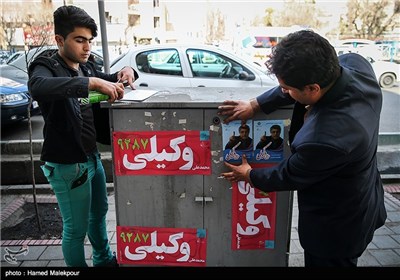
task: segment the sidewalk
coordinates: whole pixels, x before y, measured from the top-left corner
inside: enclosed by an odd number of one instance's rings
[[[375,236],[365,252],[359,259],[358,267],[400,267],[400,201],[387,192],[385,192],[385,203],[388,214],[387,220],[384,226],[375,232]],[[65,267],[61,249],[61,240],[1,240],[1,267]],[[304,266],[303,255],[303,251],[299,243],[297,229],[298,213],[296,191],[295,193],[293,211],[290,248],[289,259],[289,267],[300,267]],[[8,215],[12,215],[27,199],[31,199],[32,195],[10,195],[6,194],[1,196],[1,222],[6,221]],[[112,251],[116,251],[116,240],[115,236],[116,224],[116,215],[115,210],[114,193],[109,194],[109,210],[107,216],[107,229]],[[18,252],[25,244],[29,251],[15,256],[15,264],[11,264],[9,259],[5,262],[5,255],[9,250]],[[55,195],[45,194],[37,194],[38,202],[55,202]],[[91,257],[91,247],[89,241],[86,239],[85,252],[88,265],[92,266]],[[387,186],[385,190],[400,192],[400,185]]]

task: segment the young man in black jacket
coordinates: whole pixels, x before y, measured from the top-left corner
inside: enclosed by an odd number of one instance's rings
[[[338,58],[334,49],[326,39],[311,31],[300,31],[288,35],[273,49],[271,57],[267,64],[268,69],[277,77],[280,85],[249,101],[226,101],[219,107],[221,115],[227,116],[225,122],[237,119],[247,120],[253,117],[255,112],[261,110],[267,114],[281,106],[295,103],[289,134],[289,138],[292,155],[276,166],[269,168],[252,169],[244,156],[241,166],[235,166],[225,162],[231,171],[222,174],[228,181],[246,181],[256,188],[266,192],[298,190],[299,222],[298,226],[300,243],[304,249],[305,266],[357,266],[357,261],[373,237],[374,231],[385,223],[386,215],[383,187],[377,165],[377,153],[380,114],[382,105],[382,93],[371,66],[368,61],[359,55],[354,53],[343,55]]]
[[[59,50],[52,58],[38,58],[29,67],[29,78],[28,86],[33,99],[38,101],[45,122],[44,129],[44,142],[40,159],[46,163],[41,167],[53,189],[58,201],[63,221],[62,248],[65,261],[67,266],[81,267],[87,266],[84,250],[84,241],[87,234],[93,249],[93,266],[117,266],[116,257],[112,254],[108,241],[106,226],[106,215],[108,208],[105,174],[96,143],[109,140],[110,134],[109,124],[107,120],[108,109],[101,109],[98,104],[80,104],[81,98],[87,98],[90,90],[97,91],[109,96],[109,103],[123,97],[124,89],[123,81],[128,83],[133,89],[133,83],[137,75],[131,67],[125,67],[115,74],[105,74],[97,71],[89,59],[92,41],[97,35],[97,27],[95,21],[82,9],[72,6],[62,6],[54,12],[55,37]]]

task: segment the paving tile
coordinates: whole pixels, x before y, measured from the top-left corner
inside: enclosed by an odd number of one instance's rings
[[[297,229],[293,228],[291,230],[291,237],[289,238],[294,239],[299,239],[298,233]]]
[[[115,234],[114,234],[109,242],[111,244],[116,244],[117,242],[117,237],[116,239],[117,235]]]
[[[116,220],[116,213],[115,211],[111,211],[109,210],[106,215],[106,219],[109,220]]]
[[[115,244],[110,244],[110,248],[112,252],[117,252],[117,245]]]
[[[111,245],[112,239],[113,241],[113,237],[115,233],[114,231],[108,231],[107,233],[109,242]]]
[[[66,267],[65,261],[63,260],[52,260],[48,263],[47,267]]]
[[[298,217],[293,216],[292,219],[291,223],[292,227],[297,227],[298,225]]]
[[[398,234],[394,235],[392,235],[390,236],[400,244],[400,235]]]
[[[86,245],[84,246],[85,254],[85,259],[91,259],[93,254],[93,250],[91,245]]]
[[[374,235],[389,235],[394,233],[391,229],[386,226],[388,225],[383,225],[383,226],[377,229],[374,233]]]
[[[39,258],[39,260],[60,260],[64,258],[62,252],[61,246],[48,246],[46,249]]]
[[[396,211],[397,212],[389,212],[387,213],[388,219],[392,222],[400,222],[400,212]]]
[[[370,252],[378,261],[382,266],[400,266],[400,257],[397,253],[390,249],[386,249],[388,250],[370,250]]]
[[[43,253],[46,248],[46,246],[27,246],[28,249],[25,255],[24,253],[17,255],[15,255],[16,260],[20,262],[20,261],[33,260],[37,260],[42,253]],[[14,252],[17,252],[21,250],[22,246],[13,246],[15,247],[3,246],[5,247],[1,247],[1,259],[4,260],[4,256],[6,253],[6,248]]]
[[[49,261],[48,260],[45,260],[41,261],[23,261],[20,266],[21,267],[47,267],[49,263]]]
[[[394,249],[394,250],[400,257],[400,249]]]
[[[292,253],[296,254],[299,253],[303,253],[304,251],[300,244],[299,240],[291,240],[290,245],[290,251],[291,255]]]
[[[114,220],[109,220],[107,223],[107,228],[106,226],[107,231],[116,231],[116,221]]]
[[[367,246],[367,250],[370,249],[378,249],[378,248],[374,243],[370,242]]]
[[[400,244],[395,241],[394,239],[389,236],[374,236],[372,241],[378,248],[383,249],[400,248]]]
[[[304,258],[303,254],[290,254],[289,258],[289,262],[288,266],[291,267],[304,267]]]
[[[11,264],[5,261],[1,261],[1,267],[19,267],[21,264],[21,262],[17,262],[16,264]]]
[[[380,264],[376,259],[370,252],[370,250],[366,250],[360,257],[358,260],[357,266],[360,267],[379,267],[380,265]]]
[[[93,264],[92,259],[86,259],[86,262],[89,267],[93,267]]]

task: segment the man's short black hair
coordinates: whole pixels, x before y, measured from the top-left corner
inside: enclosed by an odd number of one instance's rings
[[[270,132],[271,131],[274,129],[277,129],[280,133],[281,131],[281,126],[276,124],[274,126],[273,124],[270,128]]]
[[[322,88],[326,87],[340,76],[340,67],[337,55],[335,50],[328,40],[311,30],[302,30],[290,34],[285,37],[273,48],[266,65],[271,74],[275,74],[277,78],[282,79],[286,85],[302,90],[306,85],[317,84]]]
[[[240,132],[241,129],[247,129],[245,130],[250,131],[250,127],[246,124],[241,124],[243,125],[239,126],[238,131]]]
[[[54,21],[54,31],[56,35],[60,35],[64,38],[66,38],[68,34],[72,33],[76,27],[84,27],[90,29],[93,37],[97,37],[97,26],[93,18],[87,14],[84,10],[75,6],[61,6],[53,13]]]

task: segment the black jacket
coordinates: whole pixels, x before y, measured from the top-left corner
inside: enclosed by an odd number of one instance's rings
[[[58,163],[74,163],[87,161],[87,157],[81,139],[81,131],[83,122],[79,106],[78,98],[88,97],[89,92],[88,87],[89,79],[86,77],[95,76],[113,82],[117,82],[117,73],[109,74],[98,72],[90,61],[84,65],[80,65],[85,77],[79,77],[77,71],[69,67],[57,53],[50,58],[44,57],[38,58],[31,63],[28,72],[29,76],[28,87],[33,99],[38,101],[45,123],[43,131],[44,141],[40,160]],[[101,109],[99,104],[92,104],[93,110],[97,141],[104,144],[110,144],[110,132],[108,114],[108,109]]]
[[[383,187],[378,169],[376,156],[378,143],[379,123],[382,101],[382,93],[370,64],[358,54],[347,54],[338,57],[342,68],[342,74],[333,87],[312,108],[303,124],[304,106],[295,105],[294,109],[290,135],[292,155],[273,168],[251,170],[250,177],[253,185],[264,191],[274,191],[297,190],[299,213],[298,227],[300,242],[305,251],[323,258],[339,258],[360,256],[372,238],[375,230],[384,224],[386,217]],[[281,92],[279,87],[267,92],[257,98],[263,111],[268,114],[277,106],[285,105],[295,102]]]

